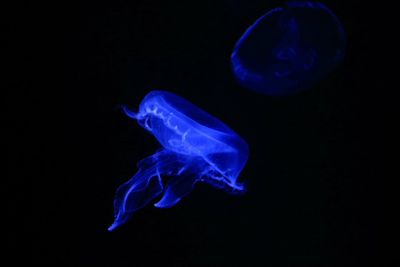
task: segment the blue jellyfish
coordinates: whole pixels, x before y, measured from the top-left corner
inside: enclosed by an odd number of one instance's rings
[[[241,85],[250,89],[269,95],[291,95],[309,88],[334,68],[343,58],[345,46],[345,35],[342,25],[333,12],[324,5],[320,3],[306,1],[288,2],[284,7],[276,8],[268,12],[257,20],[244,33],[236,44],[231,57],[231,62],[234,75]]]
[[[237,179],[248,158],[248,147],[246,142],[225,124],[177,95],[163,91],[151,91],[141,102],[138,114],[124,107],[124,112],[131,118],[136,119],[141,126],[154,135],[163,148],[138,163],[138,172],[128,181],[119,187],[116,193],[114,204],[115,212],[115,221],[109,228],[109,232],[127,221],[133,213],[164,192],[160,200],[153,205],[158,208],[167,208],[173,206],[192,190],[195,183],[199,181],[207,183],[232,193],[239,193],[244,191],[244,184],[238,183]],[[164,190],[162,177],[169,179]]]

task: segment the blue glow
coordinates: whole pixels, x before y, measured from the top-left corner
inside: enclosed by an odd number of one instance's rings
[[[163,196],[154,206],[160,208],[172,207],[193,189],[194,184],[199,181],[207,183],[232,193],[238,193],[244,191],[244,186],[236,181],[248,158],[248,147],[245,141],[223,123],[179,96],[163,91],[151,91],[141,102],[138,113],[133,112],[125,107],[124,110],[127,116],[137,120],[140,125],[154,135],[164,148],[138,163],[138,171],[131,179],[118,188],[114,202],[115,212],[115,221],[109,228],[109,232],[127,221],[133,213],[164,192]],[[169,180],[164,191],[162,176],[167,176]]]
[[[253,90],[270,95],[287,95],[294,94],[309,88],[333,69],[343,58],[345,47],[345,34],[341,23],[332,11],[322,4],[308,1],[287,2],[286,6],[271,10],[254,22],[244,33],[236,44],[231,57],[231,62],[234,75],[241,85]]]

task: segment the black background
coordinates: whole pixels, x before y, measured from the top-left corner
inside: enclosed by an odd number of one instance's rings
[[[27,242],[33,262],[78,265],[182,266],[199,265],[277,266],[320,265],[324,266],[373,265],[382,261],[378,256],[381,200],[379,185],[380,171],[375,160],[379,156],[380,142],[381,99],[375,95],[383,85],[370,68],[378,58],[373,37],[380,29],[368,16],[376,8],[359,1],[322,1],[335,12],[343,23],[348,37],[347,53],[341,65],[309,91],[291,97],[269,97],[241,88],[231,74],[229,58],[234,43],[254,20],[271,8],[281,5],[283,1],[241,1],[237,0],[205,1],[138,1],[99,2],[60,6],[51,11],[58,24],[52,27],[52,21],[41,21],[46,28],[42,37],[33,26],[29,35],[49,54],[49,73],[42,73],[40,77],[47,77],[45,84],[15,95],[18,104],[34,102],[29,97],[43,92],[34,104],[40,109],[38,116],[25,116],[21,113],[11,132],[30,138],[28,149],[10,149],[9,170],[14,173],[32,166],[36,174],[28,177],[28,193],[20,192],[11,205],[28,207],[21,228],[16,231],[33,237]],[[118,105],[126,104],[136,108],[144,96],[153,89],[162,89],[177,93],[226,123],[246,140],[250,147],[250,158],[240,178],[248,185],[248,193],[242,196],[233,196],[209,186],[198,184],[193,192],[174,208],[158,210],[150,205],[136,213],[132,220],[111,234],[106,228],[113,222],[113,199],[116,188],[136,172],[136,163],[156,150],[159,146],[154,138],[121,112]],[[10,244],[13,248],[19,245],[11,232]],[[20,213],[20,208],[12,208],[14,214]],[[55,41],[52,36],[62,37]]]

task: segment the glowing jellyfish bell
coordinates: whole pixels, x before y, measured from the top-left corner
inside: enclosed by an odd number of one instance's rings
[[[109,228],[110,232],[127,221],[132,213],[145,205],[163,192],[161,199],[154,205],[159,208],[167,208],[173,206],[192,190],[195,183],[199,181],[204,182],[233,193],[244,191],[244,186],[236,181],[248,158],[248,147],[245,141],[226,125],[181,97],[165,91],[151,91],[142,101],[137,114],[124,107],[126,115],[137,120],[140,125],[151,133],[161,144],[164,148],[138,163],[138,171],[130,180],[118,188],[115,199],[115,221]],[[165,189],[163,185],[162,176],[170,177]]]
[[[232,68],[235,76],[239,83],[250,89],[270,95],[290,95],[307,89],[322,78],[336,66],[343,58],[345,46],[345,35],[342,25],[334,13],[323,4],[309,1],[287,2],[284,7],[275,8],[261,17],[248,28],[236,44],[231,57]]]

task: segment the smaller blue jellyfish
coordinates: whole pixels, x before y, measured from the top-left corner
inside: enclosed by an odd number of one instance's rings
[[[236,44],[231,57],[231,62],[234,75],[241,85],[250,89],[269,95],[291,95],[307,89],[320,80],[338,64],[343,58],[345,46],[345,34],[341,23],[331,10],[322,4],[308,1],[288,2],[285,7],[275,8],[264,15],[248,28]]]
[[[140,125],[152,134],[159,141],[163,148],[147,158],[139,162],[138,171],[131,179],[119,187],[116,193],[114,204],[115,212],[115,221],[109,228],[109,232],[127,221],[133,213],[164,192],[162,197],[154,206],[160,208],[172,207],[193,189],[194,184],[199,181],[207,183],[232,193],[238,193],[244,191],[244,186],[236,181],[248,158],[248,144],[226,125],[181,97],[165,91],[151,91],[141,102],[138,114],[124,107],[126,115],[137,120]],[[169,178],[164,191],[163,178]]]

